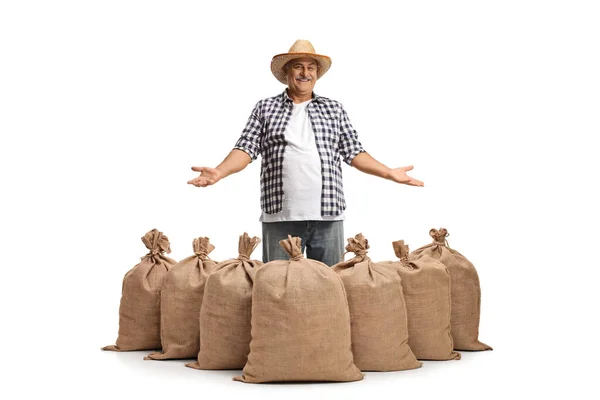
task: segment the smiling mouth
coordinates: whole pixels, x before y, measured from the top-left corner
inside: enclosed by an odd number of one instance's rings
[[[296,78],[297,81],[302,82],[309,82],[313,79],[301,78]]]

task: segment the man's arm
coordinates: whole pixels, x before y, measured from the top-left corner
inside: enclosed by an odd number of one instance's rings
[[[246,126],[231,152],[216,168],[193,166],[192,170],[201,174],[198,177],[187,182],[189,184],[199,187],[204,187],[215,184],[220,180],[230,175],[238,172],[242,170],[251,162],[257,158],[261,151],[261,138],[263,130],[263,123],[261,115],[261,101],[255,107],[247,122]]]
[[[249,165],[252,159],[246,152],[238,149],[233,149],[225,159],[215,168],[193,166],[192,170],[201,174],[198,177],[187,182],[197,187],[204,187],[215,184],[220,180],[232,174],[239,172]]]
[[[392,169],[379,162],[366,152],[361,152],[354,157],[351,162],[351,166],[356,168],[362,172],[373,175],[399,183],[415,186],[424,186],[423,182],[415,179],[407,175],[406,172],[412,170],[413,166],[400,167]]]

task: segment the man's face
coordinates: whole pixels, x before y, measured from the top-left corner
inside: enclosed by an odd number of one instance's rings
[[[303,94],[312,93],[314,87],[317,80],[318,65],[317,65],[316,61],[310,58],[301,58],[290,61],[286,66],[287,70],[287,81],[289,88],[296,93]]]

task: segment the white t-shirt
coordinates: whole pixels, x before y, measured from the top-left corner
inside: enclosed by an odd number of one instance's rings
[[[312,100],[297,104],[293,104],[292,114],[285,131],[286,145],[284,155],[282,172],[283,176],[283,210],[275,214],[262,213],[260,221],[267,222],[313,220],[344,220],[344,213],[337,216],[321,216],[321,193],[322,187],[321,160],[316,146],[314,133],[307,110],[307,106]]]

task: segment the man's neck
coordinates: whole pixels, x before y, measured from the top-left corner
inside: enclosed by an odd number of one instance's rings
[[[287,92],[288,96],[292,99],[293,103],[297,104],[302,103],[308,101],[312,99],[312,92],[307,93],[305,94],[295,93],[291,90],[290,90],[288,86]]]

